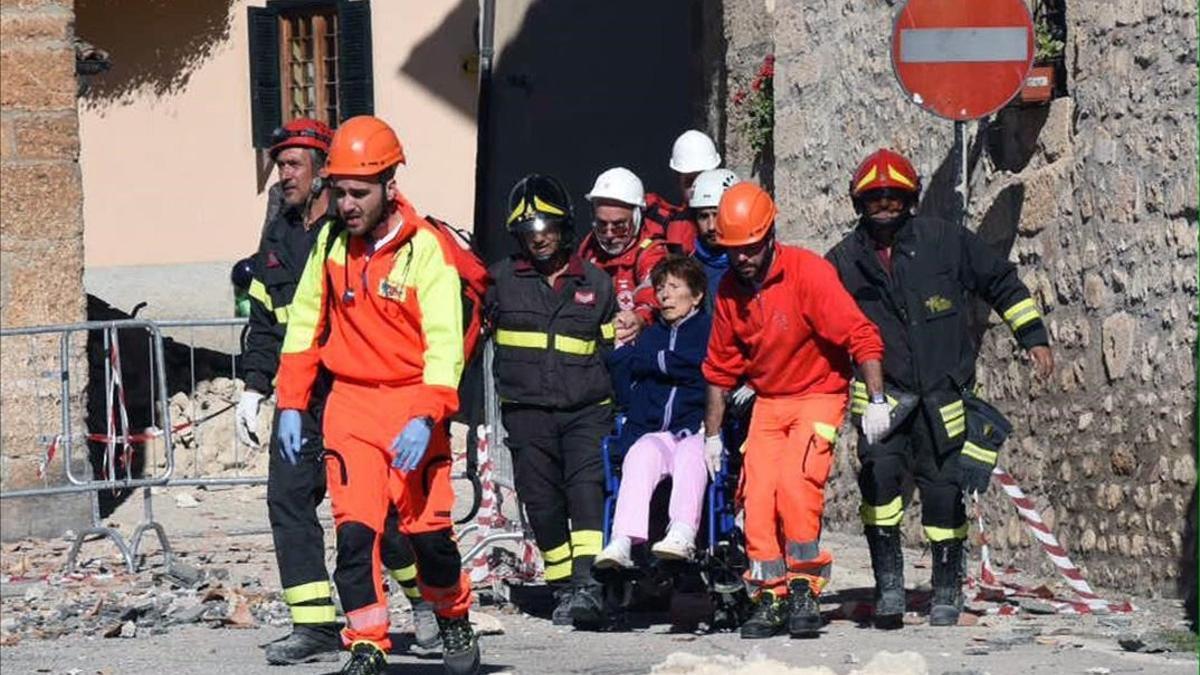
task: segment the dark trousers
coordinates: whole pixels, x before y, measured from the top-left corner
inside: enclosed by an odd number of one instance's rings
[[[862,466],[858,478],[863,503],[861,514],[865,524],[887,526],[899,524],[902,513],[901,499],[904,481],[911,475],[915,480],[922,505],[922,523],[929,538],[934,541],[965,538],[966,516],[959,481],[958,460],[962,442],[947,448],[936,432],[931,414],[937,415],[936,409],[927,411],[930,406],[920,405],[889,437],[874,445],[868,444],[862,434],[859,435],[858,454]]]
[[[294,624],[325,625],[334,623],[336,617],[325,559],[324,533],[316,510],[326,495],[326,468],[321,456],[323,452],[320,421],[309,411],[302,412],[302,437],[307,439],[297,465],[292,465],[281,457],[279,441],[274,431],[278,423],[278,410],[273,421],[269,453],[267,501],[269,518],[284,599],[291,608]],[[381,541],[380,552],[382,562],[410,598],[417,597],[415,558],[409,541],[399,530],[393,514]]]
[[[602,438],[612,431],[613,416],[611,403],[605,402],[571,410],[558,410],[507,403],[503,409],[503,419],[513,454],[516,488],[543,557],[547,583],[590,584],[592,561],[601,549],[603,534],[604,476],[600,445]]]

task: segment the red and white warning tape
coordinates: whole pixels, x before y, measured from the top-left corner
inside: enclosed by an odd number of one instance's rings
[[[978,495],[974,495],[976,516],[981,540],[981,558],[980,591],[976,599],[1002,601],[1010,597],[1027,597],[1045,600],[1061,613],[1105,613],[1134,611],[1130,602],[1112,603],[1102,598],[1095,593],[1038,512],[1032,500],[1028,498],[1010,475],[998,467],[994,467],[993,477],[1013,503],[1024,523],[1079,600],[1059,598],[1045,586],[1035,588],[1000,580],[991,563],[987,535],[978,501]],[[1010,605],[1003,605],[996,612],[1000,614],[1011,614],[1017,610]]]
[[[477,454],[482,495],[475,522],[479,525],[478,536],[482,540],[494,532],[509,530],[510,521],[498,510],[498,487],[494,479],[494,465],[485,427],[481,426],[478,432]],[[515,570],[508,565],[502,565],[502,570],[494,569],[492,556],[485,553],[475,557],[471,562],[470,578],[473,585],[493,584],[506,579],[515,579],[525,583],[535,582],[541,575],[540,555],[535,545],[526,537],[521,542],[521,550]]]
[[[495,513],[495,487],[493,477],[493,464],[484,426],[479,426],[477,449],[477,456],[480,475],[480,483],[482,494],[476,519],[481,535],[486,537],[493,525]],[[470,574],[472,584],[481,584],[489,580],[491,573],[489,562],[487,555],[478,555],[473,559]]]

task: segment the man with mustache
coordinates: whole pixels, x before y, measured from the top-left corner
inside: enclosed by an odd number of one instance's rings
[[[601,588],[591,574],[594,559],[601,549],[603,536],[604,474],[600,449],[601,439],[613,429],[613,388],[605,362],[613,347],[616,300],[611,278],[573,252],[573,211],[568,191],[555,177],[532,173],[519,180],[510,192],[506,228],[519,245],[518,253],[494,264],[489,272],[495,284],[489,289],[486,305],[495,329],[495,374],[509,446],[513,452],[515,482],[544,561],[544,577],[556,596],[552,623],[586,629],[601,628],[608,621]]]
[[[896,403],[891,426],[883,435],[866,433],[859,439],[861,512],[876,580],[875,623],[879,628],[901,628],[905,605],[900,525],[903,517],[902,484],[913,476],[919,490],[924,530],[931,543],[933,600],[929,620],[931,625],[956,625],[962,605],[963,542],[968,530],[963,493],[986,489],[999,445],[975,436],[975,431],[1002,425],[987,415],[978,415],[979,402],[973,393],[978,346],[969,325],[972,295],[981,298],[1002,315],[1022,347],[1028,350],[1038,377],[1049,377],[1054,367],[1045,326],[1027,287],[1018,278],[1015,266],[966,228],[939,219],[915,215],[921,182],[910,161],[894,151],[880,148],[859,164],[848,190],[859,219],[857,227],[826,255],[860,308],[878,326],[884,340],[887,399]],[[855,381],[851,416],[857,420],[868,403],[868,393]]]

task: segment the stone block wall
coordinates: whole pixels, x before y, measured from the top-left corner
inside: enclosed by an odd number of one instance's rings
[[[1120,588],[1170,592],[1177,576],[1185,527],[1195,518],[1197,278],[1197,8],[1186,0],[1068,0],[1067,73],[1070,96],[1036,108],[1010,108],[970,126],[969,226],[1013,259],[1043,309],[1053,338],[1058,370],[1049,383],[1036,380],[1028,361],[995,315],[978,314],[992,326],[983,337],[979,374],[984,394],[1014,420],[1017,430],[1001,459],[1093,581]],[[852,227],[854,215],[846,193],[849,177],[860,158],[881,145],[909,154],[925,180],[924,212],[949,216],[953,193],[952,124],[924,112],[904,99],[892,73],[888,42],[896,8],[885,2],[724,0],[729,84],[766,50],[776,53],[774,161],[769,171],[782,214],[778,224],[784,240],[823,252]],[[1053,572],[995,486],[985,498],[984,512],[1000,560],[1049,575]],[[856,531],[858,498],[852,446],[843,445],[828,502],[829,526]],[[726,116],[725,147],[732,167],[744,162],[735,113]],[[920,541],[919,506],[914,496],[905,525],[908,537]]]
[[[83,282],[83,229],[72,4],[69,0],[1,0],[0,5],[0,324],[6,328],[82,321],[85,317]],[[54,338],[7,337],[0,346],[0,404],[4,412],[0,430],[0,487],[8,491],[43,484],[36,471],[46,449],[45,438],[60,432],[59,342]],[[85,497],[3,501],[3,537],[58,535],[87,521],[89,500]],[[86,373],[82,338],[72,342],[72,404],[77,414],[83,411],[82,390]],[[49,473],[53,483],[61,476],[61,455]]]

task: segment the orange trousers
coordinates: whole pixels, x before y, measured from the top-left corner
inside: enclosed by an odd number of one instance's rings
[[[829,578],[833,555],[820,547],[825,485],[831,469],[837,430],[842,422],[847,401],[846,394],[814,394],[787,398],[758,398],[755,403],[747,437],[742,449],[744,453],[741,493],[745,512],[745,536],[750,567],[745,576],[750,585],[773,592],[779,597],[786,596],[788,581],[799,577],[808,578],[814,592],[819,593]]]
[[[447,425],[435,425],[428,449],[418,467],[405,475],[392,467],[391,444],[410,419],[410,406],[417,394],[417,388],[362,384],[336,379],[326,404],[323,427],[327,481],[337,533],[337,567],[334,577],[347,622],[341,636],[346,645],[368,640],[386,651],[390,649],[387,595],[383,587],[380,542],[390,505],[397,509],[399,529],[410,537],[416,559],[420,594],[433,605],[436,615],[455,618],[466,614],[473,598],[453,536],[451,514],[455,498],[450,478],[451,460]]]

